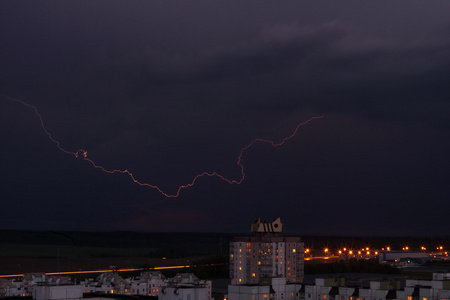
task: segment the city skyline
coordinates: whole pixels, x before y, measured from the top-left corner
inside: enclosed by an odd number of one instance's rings
[[[32,3],[5,1],[0,4],[0,38],[6,46],[0,49],[0,121],[2,180],[0,194],[6,215],[0,223],[0,229],[108,231],[247,232],[249,220],[279,216],[287,226],[287,234],[312,235],[365,235],[448,236],[449,228],[446,213],[449,209],[450,93],[447,82],[450,73],[449,2],[412,3],[405,1],[368,3],[346,0],[338,4],[330,1],[273,3],[269,1],[210,3],[200,1],[184,2],[95,2]],[[245,169],[245,180],[236,185],[210,176],[199,177],[194,186],[182,190],[177,198],[168,198],[151,188],[137,185],[125,174],[106,174],[83,159],[63,152],[48,138],[33,110],[9,98],[18,99],[38,109],[47,130],[70,153],[85,148],[91,160],[109,170],[129,170],[137,180],[157,186],[171,195],[202,172],[216,172],[231,180],[241,179],[240,158]],[[251,143],[257,139],[279,143],[297,128],[298,132],[278,148],[266,143]],[[301,127],[296,126],[316,117],[322,117]]]

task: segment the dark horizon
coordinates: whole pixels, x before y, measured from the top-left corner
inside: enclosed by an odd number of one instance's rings
[[[132,234],[153,235],[151,234],[160,235],[178,235],[182,234],[193,235],[210,235],[243,236],[251,236],[252,234],[250,231],[246,232],[226,232],[204,231],[141,231],[121,230],[99,231],[88,231],[66,230],[53,230],[13,229],[0,229],[0,233],[10,232],[27,233],[34,234],[32,233],[41,234],[53,234],[57,235],[64,234],[88,234],[86,235],[95,234],[112,234],[116,233],[121,234]],[[321,239],[325,239],[329,238],[333,239],[337,238],[360,239],[380,239],[384,238],[391,239],[404,239],[430,240],[434,240],[434,239],[442,241],[450,240],[450,234],[444,235],[423,236],[413,235],[329,235],[325,234],[319,235],[302,234],[295,232],[283,232],[281,236],[298,236],[307,239],[312,239],[316,238]]]

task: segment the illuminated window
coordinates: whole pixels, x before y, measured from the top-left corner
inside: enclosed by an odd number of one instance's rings
[[[241,280],[243,279],[239,278],[239,282],[243,281]]]
[[[408,300],[412,300],[412,296],[408,296],[407,299]]]
[[[114,292],[114,290],[111,290],[111,294],[115,293]]]
[[[296,251],[296,249],[293,249],[292,252],[295,253]]]
[[[426,296],[425,298],[424,296],[423,300],[427,300]]]
[[[291,293],[290,296],[293,297],[294,295],[294,293]]]
[[[252,277],[255,277],[257,275],[254,273],[252,273]]]
[[[264,299],[266,299],[267,298],[267,294],[264,294]]]
[[[239,267],[239,270],[242,270],[242,267]]]
[[[261,261],[258,261],[258,265],[261,265]]]
[[[239,249],[239,252],[242,252],[242,249]]]
[[[323,299],[326,299],[328,297],[325,295],[323,295]]]

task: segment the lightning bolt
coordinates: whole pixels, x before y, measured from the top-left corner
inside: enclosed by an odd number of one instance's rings
[[[95,168],[109,174],[119,173],[128,175],[132,181],[140,186],[143,186],[155,189],[164,196],[170,198],[177,198],[182,190],[194,186],[198,179],[205,176],[212,177],[216,177],[230,184],[241,184],[245,178],[244,166],[242,162],[242,158],[245,152],[255,144],[258,143],[267,143],[274,147],[282,146],[285,142],[293,138],[298,133],[299,128],[307,124],[316,119],[321,119],[325,116],[319,116],[313,117],[297,125],[292,134],[284,138],[278,143],[272,140],[257,138],[252,141],[241,149],[236,164],[240,167],[241,176],[238,180],[234,179],[229,179],[216,172],[203,172],[195,176],[190,183],[179,186],[175,194],[170,194],[165,192],[158,186],[147,183],[141,182],[134,177],[134,176],[130,171],[117,169],[113,170],[109,170],[97,164],[88,157],[88,152],[82,148],[74,152],[64,149],[59,141],[55,139],[45,127],[43,119],[36,106],[31,105],[19,99],[13,98],[3,94],[5,98],[19,103],[33,110],[39,120],[43,130],[48,137],[57,147],[61,151],[67,154],[72,155],[76,158],[80,157],[91,164]]]

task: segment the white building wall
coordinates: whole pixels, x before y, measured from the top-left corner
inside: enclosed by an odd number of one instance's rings
[[[355,291],[355,288],[345,287],[339,287],[339,291],[336,299],[339,300],[350,300],[350,296],[351,298]]]
[[[159,296],[161,292],[162,287],[166,286],[166,282],[165,284],[164,281],[160,279],[151,279],[148,284],[149,295],[150,294],[155,296]]]
[[[423,299],[423,300],[427,299],[428,300],[432,300],[433,298],[433,289],[429,288],[420,288],[419,291],[419,299]]]
[[[232,284],[243,284],[247,283],[246,277],[247,259],[247,243],[245,242],[235,242],[234,245],[234,251],[233,255],[234,261],[234,278],[232,278]]]
[[[130,287],[130,294],[133,295],[148,295],[149,293],[148,286],[147,282],[131,282]]]
[[[229,285],[228,288],[228,300],[269,300],[270,296],[270,286],[253,286],[233,285]]]
[[[450,273],[433,273],[433,280],[450,280]]]
[[[438,295],[438,299],[443,300],[450,300],[450,290],[439,290]]]
[[[388,290],[372,290],[373,300],[386,299],[387,293],[388,295]]]
[[[396,299],[399,300],[407,300],[407,299],[406,295],[404,291],[396,291]]]
[[[41,286],[35,285],[33,288],[33,299],[38,300],[79,300],[83,298],[83,286],[79,285],[75,285],[67,286],[64,285],[60,286],[47,286],[43,285]]]
[[[9,286],[5,288],[5,296],[22,296],[25,294],[27,294],[25,287],[17,286]]]
[[[159,297],[159,299],[164,300],[210,300],[210,297],[208,295],[208,289],[206,288],[166,288],[166,293],[162,293]]]
[[[277,250],[278,250],[277,254],[278,258],[277,271],[278,274],[275,276],[286,276],[285,269],[285,248],[286,250],[285,244],[284,242],[280,242],[278,243],[277,244]]]
[[[373,300],[372,294],[372,290],[370,289],[360,289],[359,292],[359,296],[360,300]]]
[[[330,299],[330,294],[329,294],[332,288],[333,287],[324,286],[320,286],[318,290],[318,295],[316,299],[319,300],[326,300]]]
[[[277,250],[277,243],[270,243],[271,249],[271,254],[270,252],[272,263],[271,276],[273,277],[277,277],[278,275],[278,271]]]
[[[312,286],[308,285],[305,286],[305,300],[316,300],[318,296],[317,295],[317,290],[318,288],[317,283],[317,279],[316,281],[316,285]]]

